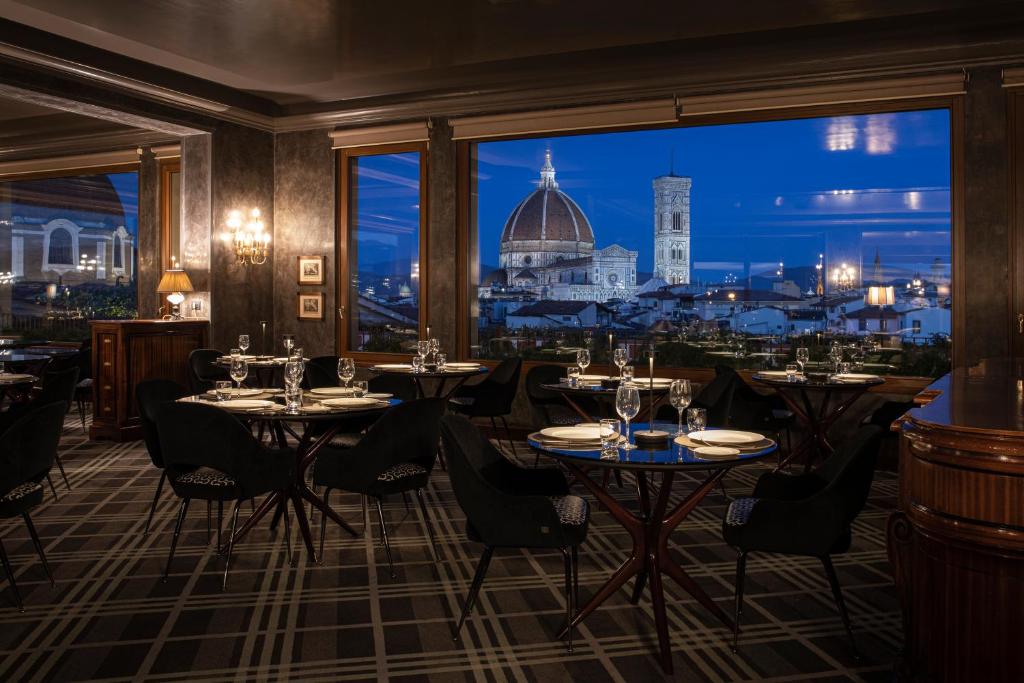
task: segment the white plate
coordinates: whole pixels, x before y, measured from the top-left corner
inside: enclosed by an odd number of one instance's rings
[[[241,399],[231,399],[216,403],[217,406],[227,409],[244,410],[267,409],[275,407],[277,405],[275,402],[267,400]]]
[[[756,375],[767,377],[786,377],[787,375],[786,371],[766,370],[755,372]]]
[[[871,374],[847,373],[843,374],[837,374],[833,378],[843,381],[869,381],[879,379],[879,376]]]
[[[481,367],[481,363],[463,362],[446,362],[445,367],[455,369],[475,369]]]
[[[380,405],[380,401],[373,398],[363,397],[358,398],[354,397],[346,397],[342,398],[332,398],[321,401],[321,404],[328,407],[343,408],[350,408],[376,406]]]
[[[350,396],[356,391],[352,388],[342,387],[323,387],[311,389],[308,393],[314,396],[325,396],[329,397]]]
[[[364,394],[366,398],[381,400],[387,400],[393,397],[393,394],[389,393],[371,393]]]
[[[741,452],[735,448],[716,446],[704,446],[693,449],[694,454],[703,459],[715,460],[716,459],[728,459],[736,457]]]
[[[564,441],[581,442],[595,442],[600,441],[600,429],[596,426],[575,426],[571,427],[551,427],[540,430],[540,435],[550,438]]]
[[[758,433],[720,429],[722,430],[707,430],[691,432],[687,436],[693,441],[703,442],[711,444],[722,445],[739,445],[756,443],[764,440],[764,436]]]
[[[265,390],[259,389],[245,388],[241,389],[233,388],[230,391],[230,396],[236,398],[240,398],[256,396],[265,393]],[[217,392],[215,389],[204,392],[209,396],[216,396]]]
[[[580,379],[586,381],[599,381],[603,380],[608,379],[608,376],[602,375],[587,374],[585,375],[580,375]]]
[[[27,374],[8,374],[4,373],[0,375],[0,382],[15,382],[20,381],[33,380],[34,376]]]
[[[374,369],[385,370],[411,370],[412,368],[411,364],[382,364],[373,366]]]

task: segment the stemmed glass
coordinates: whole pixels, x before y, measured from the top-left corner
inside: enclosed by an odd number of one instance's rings
[[[238,345],[243,355],[246,353],[250,346],[250,340],[249,335],[243,334],[239,336],[238,341]]]
[[[687,412],[687,427],[688,433],[703,432],[707,425],[707,416],[706,409],[702,408],[690,408]]]
[[[291,350],[295,343],[295,339],[294,335],[286,334],[288,335],[283,335],[283,344],[286,350],[286,357],[291,357]]]
[[[614,364],[619,368],[621,377],[623,368],[625,367],[628,362],[628,350],[624,347],[619,347],[614,350],[613,359]]]
[[[692,399],[692,392],[689,380],[683,379],[678,379],[673,381],[670,387],[670,402],[673,407],[677,409],[678,415],[678,426],[676,436],[683,436],[683,415],[684,411],[689,405]]]
[[[229,374],[231,378],[237,383],[237,388],[241,390],[241,383],[246,379],[248,372],[248,364],[246,360],[239,357],[232,357]]]
[[[833,372],[838,372],[840,363],[842,362],[843,356],[843,347],[837,343],[833,343],[829,351],[829,357],[833,366]]]
[[[591,364],[591,356],[588,349],[581,349],[577,351],[576,363],[580,369],[581,375],[585,373],[586,369]]]
[[[302,380],[304,369],[304,364],[298,359],[293,358],[285,363],[285,393],[287,408],[292,411],[297,411],[301,406],[301,392],[300,387]]]
[[[638,414],[640,407],[640,397],[638,389],[635,384],[629,383],[620,383],[616,393],[616,410],[618,414],[625,422],[625,434],[626,440],[622,447],[625,450],[631,450],[637,447],[629,441],[631,420]]]
[[[337,371],[340,380],[344,382],[344,386],[347,388],[355,375],[355,366],[353,358],[340,358],[338,362]]]
[[[809,349],[805,347],[797,348],[796,355],[796,361],[800,368],[800,373],[803,374],[805,365],[809,360]]]
[[[427,355],[430,353],[430,344],[429,340],[423,340],[417,342],[417,354],[421,361],[421,365],[425,364]]]
[[[437,354],[440,352],[440,346],[438,338],[430,338],[428,341],[429,354],[433,357],[436,363]]]

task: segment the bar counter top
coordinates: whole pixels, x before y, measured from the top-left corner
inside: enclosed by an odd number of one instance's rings
[[[917,402],[925,404],[909,411],[907,418],[921,425],[954,430],[965,433],[980,432],[1024,439],[1024,374],[1014,367],[1001,365],[987,369],[975,367],[957,369],[937,380],[921,393]]]

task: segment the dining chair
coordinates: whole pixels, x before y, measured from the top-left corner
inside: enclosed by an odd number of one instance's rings
[[[496,438],[498,434],[495,418],[500,418],[512,451],[516,452],[514,442],[505,417],[510,415],[517,392],[522,365],[522,358],[516,357],[503,359],[481,382],[461,387],[449,401],[452,410],[471,419],[481,417],[489,418]]]
[[[394,397],[403,401],[412,401],[417,399],[418,395],[415,381],[410,375],[390,374],[380,374],[371,377],[368,381],[368,391],[376,393],[389,393]]]
[[[483,544],[484,548],[453,636],[457,640],[464,622],[474,606],[495,549],[558,549],[563,555],[568,639],[568,648],[571,653],[573,640],[572,618],[578,599],[578,547],[586,540],[589,518],[588,503],[582,498],[569,494],[565,479],[559,470],[523,469],[507,460],[466,417],[450,414],[441,419],[441,434],[448,457],[448,470],[455,498],[466,516],[466,535],[470,541]]]
[[[310,389],[339,386],[337,371],[337,359],[333,356],[322,356],[313,358],[306,362],[303,380],[303,389]]]
[[[331,491],[337,489],[364,495],[364,530],[369,528],[366,501],[367,496],[375,501],[381,527],[381,535],[392,579],[396,577],[382,504],[385,496],[415,491],[423,521],[436,559],[437,554],[435,536],[422,493],[428,482],[435,463],[440,437],[440,419],[444,410],[444,399],[429,398],[397,404],[382,415],[356,444],[344,450],[327,446],[321,449],[314,464],[313,485],[325,487],[323,499],[328,502]],[[322,558],[326,531],[326,514],[322,512],[321,523],[320,554]]]
[[[199,394],[214,388],[215,381],[226,381],[231,379],[228,369],[217,365],[215,361],[226,354],[218,350],[203,348],[195,349],[189,353],[188,359],[190,386],[192,394]]]
[[[54,587],[54,580],[47,562],[43,548],[31,518],[29,511],[42,502],[43,496],[42,480],[46,477],[53,464],[57,452],[67,404],[59,401],[48,404],[35,406],[20,414],[19,418],[0,436],[0,518],[11,518],[20,515],[23,519],[50,583]],[[0,559],[19,610],[24,611],[23,603],[6,550],[0,539]]]
[[[144,443],[153,466],[162,471],[157,485],[143,534],[148,535],[157,504],[167,477],[157,426],[158,409],[162,404],[176,400],[187,395],[188,391],[176,382],[163,379],[151,379],[139,383],[136,387],[136,399]]]
[[[722,526],[723,539],[737,551],[733,651],[737,649],[747,556],[751,551],[815,557],[822,563],[854,655],[858,655],[849,618],[831,556],[849,551],[852,539],[852,523],[863,508],[870,492],[882,429],[874,425],[862,426],[851,438],[840,445],[817,471],[799,475],[774,472],[762,474],[750,496],[736,499],[729,505]]]
[[[163,577],[165,583],[191,499],[216,501],[220,509],[225,501],[235,501],[226,552],[222,590],[226,590],[228,574],[241,501],[275,491],[282,491],[286,496],[294,474],[295,456],[293,449],[270,449],[263,446],[243,423],[230,413],[215,406],[194,402],[166,402],[157,406],[157,429],[167,477],[173,491],[182,500]],[[286,543],[290,555],[291,549],[289,527],[286,523]]]
[[[582,418],[568,406],[560,394],[544,387],[545,384],[557,384],[565,375],[566,367],[555,364],[544,364],[534,366],[527,371],[524,382],[525,391],[530,405],[535,427],[560,426],[574,425],[583,422]],[[592,414],[597,414],[595,405]]]

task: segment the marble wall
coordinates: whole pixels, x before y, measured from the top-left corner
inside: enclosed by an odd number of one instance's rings
[[[436,337],[452,358],[457,347],[457,304],[458,298],[457,255],[458,233],[457,229],[456,174],[456,143],[451,139],[452,131],[446,120],[434,119],[431,126],[428,155],[428,230],[427,315],[432,337]]]
[[[326,129],[276,134],[274,145],[274,241],[273,245],[274,271],[273,316],[277,338],[284,334],[293,334],[308,357],[335,354],[336,310],[335,296],[336,158]],[[303,255],[324,255],[325,277],[323,286],[297,285],[297,258]],[[297,316],[297,293],[324,293],[324,317],[321,321],[299,320]]]
[[[160,180],[156,159],[151,151],[147,150],[140,156],[139,173],[137,277],[138,311],[139,318],[152,318],[159,317],[159,307],[166,303],[164,296],[156,293],[161,273],[160,245],[161,235]]]
[[[211,167],[212,137],[209,133],[183,137],[181,151],[181,189],[180,250],[182,266],[188,274],[195,291],[186,295],[186,301],[182,304],[183,316],[208,318],[210,314],[210,258],[212,233],[211,218]]]

